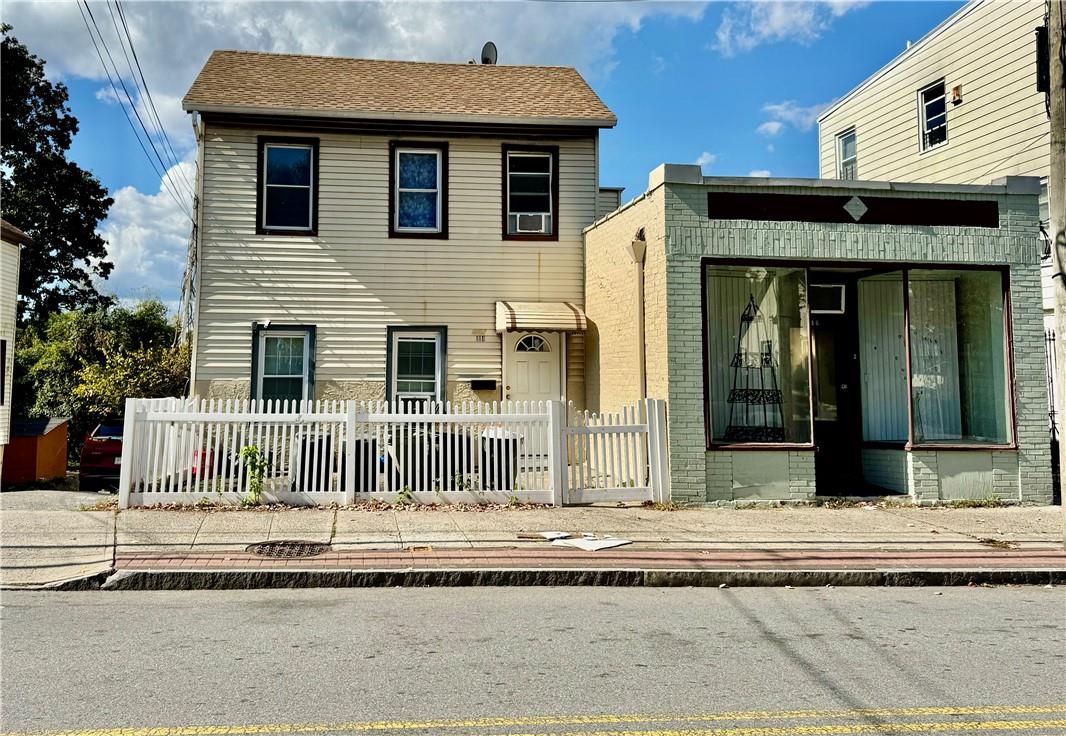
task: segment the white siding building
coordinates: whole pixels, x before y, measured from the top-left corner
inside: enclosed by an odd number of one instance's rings
[[[207,398],[394,398],[569,399],[584,403],[583,229],[596,220],[600,208],[617,206],[617,193],[598,188],[598,130],[615,124],[614,116],[574,70],[566,68],[410,63],[236,52],[214,52],[183,101],[185,109],[196,114],[200,167],[195,289],[193,393]]]
[[[1049,219],[1047,189],[1050,161],[1050,122],[1045,105],[1045,95],[1037,89],[1035,28],[1045,24],[1045,0],[972,0],[836,102],[819,117],[819,166],[821,178],[952,184],[986,184],[1007,176],[1036,176],[1042,180],[1041,219],[1045,227]],[[1044,305],[1046,322],[1051,314],[1048,266],[1044,270]]]
[[[30,238],[18,228],[0,219],[0,466],[2,466],[4,448],[9,441],[12,397],[12,378],[14,363],[15,334],[17,313],[18,282],[21,246],[30,244]]]

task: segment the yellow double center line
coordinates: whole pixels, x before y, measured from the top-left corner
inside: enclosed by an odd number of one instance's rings
[[[1066,714],[1066,704],[1024,706],[951,706],[833,710],[735,711],[695,714],[610,714],[387,721],[180,726],[168,727],[103,729],[6,733],[0,736],[263,736],[286,733],[292,734],[394,732],[425,730],[517,728],[567,726],[634,726],[653,723],[697,723],[784,720],[830,720],[850,718],[890,719],[947,716],[1026,716]],[[642,736],[805,736],[887,733],[908,733],[1010,731],[1040,729],[1066,730],[1066,719],[986,720],[793,725],[771,727],[759,726],[700,729],[565,731],[544,732],[543,736],[620,736],[635,734]],[[542,736],[538,733],[511,733],[506,736]]]
[[[1046,729],[1066,732],[1066,719],[1056,720],[1021,720],[862,724],[846,725],[820,725],[773,727],[748,727],[693,729],[585,731],[499,734],[495,736],[829,736],[900,733],[923,734],[953,732],[1009,731],[1041,729],[1041,735],[1052,733]]]

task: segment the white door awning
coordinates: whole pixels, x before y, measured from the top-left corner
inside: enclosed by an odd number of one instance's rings
[[[571,302],[517,302],[497,301],[496,306],[496,332],[543,331],[579,332],[587,330],[587,319],[582,309]]]

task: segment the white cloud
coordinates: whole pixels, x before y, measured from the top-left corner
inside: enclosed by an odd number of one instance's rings
[[[129,29],[158,113],[179,158],[189,159],[195,145],[187,115],[180,109],[180,101],[212,50],[222,48],[381,58],[462,62],[477,55],[488,38],[497,44],[501,64],[531,63],[575,66],[593,82],[610,74],[616,63],[615,39],[622,33],[638,31],[647,20],[658,17],[701,19],[706,4],[688,2],[636,3],[388,2],[179,2],[165,0],[122,4]],[[116,269],[104,287],[123,296],[136,289],[157,290],[164,298],[177,296],[188,233],[177,208],[164,191],[145,194],[128,187],[114,192],[115,206],[102,226]],[[47,62],[46,71],[51,79],[86,78],[103,83],[97,99],[118,104],[88,35],[76,2],[34,2],[7,0],[3,6],[4,21],[13,25],[12,34]],[[105,40],[123,72],[131,94],[136,94],[107,5],[89,2]],[[147,101],[135,98],[135,105],[147,121]]]
[[[757,128],[758,133],[767,137],[775,137],[781,132],[784,126],[784,123],[778,120],[772,120],[760,124]]]
[[[497,2],[173,2],[132,2],[123,6],[144,72],[153,91],[181,98],[212,49],[226,48],[378,58],[463,62],[478,55],[485,40],[492,39],[500,50],[500,64],[536,63],[577,66],[586,76],[594,78],[609,72],[615,62],[614,40],[621,31],[637,32],[645,21],[654,17],[702,18],[705,4],[685,2],[639,3],[578,3],[556,4]],[[75,3],[8,0],[4,5],[4,21],[14,24],[13,34],[49,63],[49,75],[70,75],[106,80]],[[121,68],[126,66],[106,6],[90,3],[105,38]]]
[[[107,257],[115,266],[109,280],[98,285],[102,290],[124,298],[154,296],[172,303],[180,292],[181,278],[186,262],[191,223],[184,210],[191,204],[179,195],[177,202],[161,184],[159,191],[153,194],[143,194],[130,185],[113,193],[114,202],[107,219],[99,230],[107,245]],[[180,192],[181,173],[191,180],[195,167],[190,159],[168,170],[165,182]]]
[[[695,164],[700,166],[705,171],[713,165],[717,157],[716,155],[706,151],[704,151],[696,158]]]
[[[812,0],[753,0],[749,2],[735,3],[724,9],[712,47],[726,57],[749,51],[762,44],[786,41],[793,41],[805,45],[811,45],[829,28],[833,21],[853,9],[868,4],[861,0],[830,0],[826,2],[816,2]]]
[[[753,170],[748,173],[748,177],[769,177],[773,174],[770,170],[762,169],[756,169],[758,170]]]
[[[832,103],[824,103],[807,106],[798,105],[793,99],[778,103],[768,103],[763,106],[763,111],[772,119],[759,126],[758,131],[766,135],[775,135],[781,131],[785,124],[804,132],[810,130],[816,124],[818,116]]]

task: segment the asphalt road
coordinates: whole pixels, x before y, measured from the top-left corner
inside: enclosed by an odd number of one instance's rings
[[[1066,597],[1062,588],[858,589],[489,589],[482,588],[133,593],[3,593],[0,695],[3,732],[94,731],[93,736],[140,736],[285,733],[470,734],[640,733],[648,736],[787,736],[791,734],[971,733],[1066,734]]]

